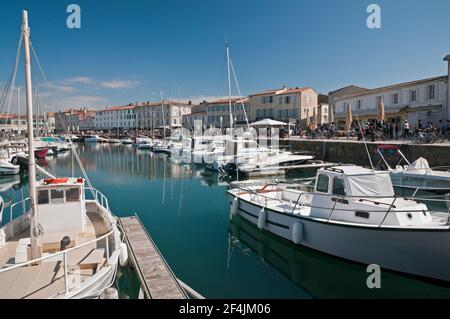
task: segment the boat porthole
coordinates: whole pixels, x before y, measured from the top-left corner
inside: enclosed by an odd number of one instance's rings
[[[407,213],[407,215],[408,219],[412,219],[413,217],[411,213]]]

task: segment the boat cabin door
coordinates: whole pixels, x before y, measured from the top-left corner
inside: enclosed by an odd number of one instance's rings
[[[322,172],[318,174],[312,203],[313,209],[313,216],[328,219],[340,219],[347,214],[350,206],[349,199],[347,196],[347,189],[345,181],[341,175],[335,174],[328,174],[328,172]]]

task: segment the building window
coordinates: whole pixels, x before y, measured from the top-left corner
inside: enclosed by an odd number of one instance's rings
[[[417,91],[415,90],[411,90],[410,93],[410,101],[412,102],[416,102],[417,100]]]
[[[393,105],[394,104],[398,104],[399,102],[399,95],[398,93],[394,93],[392,96]]]
[[[289,104],[290,102],[290,96],[286,96],[285,99],[285,104]]]
[[[269,103],[273,103],[273,96],[269,96]]]
[[[361,109],[362,105],[362,100],[357,100],[357,104],[356,102],[357,106],[358,107],[356,108]]]
[[[428,85],[427,88],[427,97],[430,101],[431,100],[435,99],[435,86],[434,84],[432,85]]]
[[[281,96],[280,96],[278,100],[280,106],[281,105],[283,104],[283,100]]]

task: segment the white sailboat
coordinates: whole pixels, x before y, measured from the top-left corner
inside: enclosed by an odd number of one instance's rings
[[[377,264],[384,268],[439,280],[450,281],[450,273],[447,268],[450,261],[450,252],[447,248],[450,243],[450,230],[449,213],[444,203],[440,209],[434,210],[416,199],[396,197],[388,172],[375,171],[357,166],[337,166],[318,170],[316,183],[312,192],[303,188],[286,187],[279,183],[268,183],[262,187],[235,183],[235,188],[228,191],[231,202],[231,215],[238,214],[256,225],[259,229],[268,231],[295,243],[339,257],[366,264]]]
[[[29,198],[11,206],[11,210],[19,205],[23,205],[24,211],[15,218],[10,213],[8,222],[0,228],[0,298],[95,298],[114,283],[122,243],[116,221],[109,208],[107,198],[98,191],[88,186],[86,178],[46,178],[36,182],[36,166],[34,153],[33,110],[29,41],[28,14],[24,10],[22,31],[25,54],[26,88],[28,125],[29,171]],[[30,206],[29,212],[25,210],[25,202],[29,202]],[[89,193],[94,199],[88,199]]]

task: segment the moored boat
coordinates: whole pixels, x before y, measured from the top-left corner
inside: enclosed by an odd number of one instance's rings
[[[412,199],[395,196],[389,173],[371,170],[356,166],[337,166],[318,170],[316,182],[312,191],[287,187],[277,183],[269,183],[264,186],[240,186],[236,183],[234,188],[227,191],[231,201],[231,215],[238,214],[256,225],[260,230],[265,230],[298,244],[346,259],[366,264],[377,264],[384,268],[414,275],[446,281],[450,281],[450,274],[447,270],[447,266],[450,261],[450,253],[446,247],[450,244],[450,226],[447,208],[443,206],[435,211],[416,198]]]

